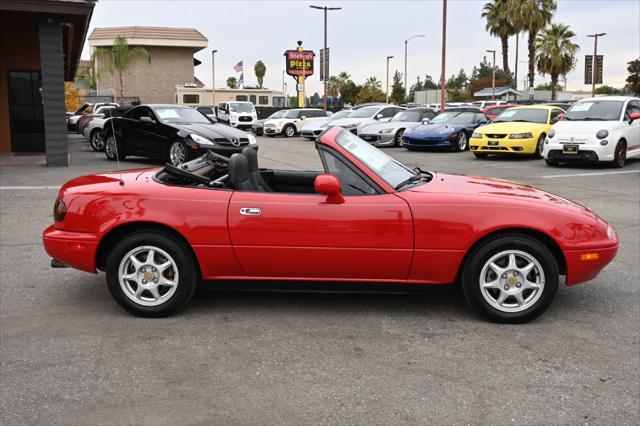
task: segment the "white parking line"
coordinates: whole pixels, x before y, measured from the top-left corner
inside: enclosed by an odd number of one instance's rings
[[[541,178],[547,178],[545,179],[556,178],[574,177],[591,176],[599,176],[608,175],[623,174],[640,173],[640,170],[630,170],[628,171],[619,171],[603,172],[585,173],[569,174],[553,175],[549,175],[541,176]]]
[[[50,190],[54,189],[56,190],[60,189],[60,186],[0,186],[0,190]]]

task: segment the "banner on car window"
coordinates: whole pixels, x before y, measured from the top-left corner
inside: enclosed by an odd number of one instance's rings
[[[289,75],[294,77],[303,75],[307,77],[314,74],[314,61],[315,53],[312,51],[308,51],[288,50],[285,52],[286,62],[286,73]]]

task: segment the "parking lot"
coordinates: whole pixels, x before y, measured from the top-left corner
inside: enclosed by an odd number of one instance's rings
[[[335,424],[420,424],[636,424],[640,415],[640,282],[640,162],[631,160],[623,170],[597,166],[550,168],[541,160],[525,158],[492,158],[477,161],[470,152],[409,152],[399,147],[384,150],[409,166],[442,172],[487,175],[527,183],[584,204],[614,224],[622,240],[617,258],[592,282],[560,290],[552,307],[536,321],[519,326],[490,324],[471,312],[460,294],[451,287],[422,288],[406,293],[382,292],[363,283],[363,292],[286,292],[278,291],[246,292],[209,285],[199,291],[187,308],[171,318],[141,319],[122,311],[110,297],[103,272],[95,276],[71,269],[53,269],[40,241],[42,230],[52,222],[52,208],[58,186],[74,176],[117,168],[100,153],[95,153],[77,136],[71,135],[71,168],[45,168],[43,156],[0,156],[0,238],[1,424]],[[261,167],[288,169],[321,168],[313,143],[302,138],[259,138]],[[121,169],[156,165],[146,160],[121,162]]]

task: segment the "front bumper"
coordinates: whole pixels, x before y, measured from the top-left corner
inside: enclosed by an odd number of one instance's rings
[[[70,267],[92,273],[96,273],[96,254],[99,243],[99,235],[91,233],[77,232],[59,230],[52,225],[43,232],[43,243],[45,250],[49,256]]]
[[[416,137],[409,135],[403,135],[403,146],[410,148],[418,148],[441,147],[451,147],[455,141],[455,137],[451,136],[441,137]]]
[[[264,134],[273,135],[282,133],[282,127],[266,127],[266,125],[263,129]]]
[[[615,145],[609,141],[607,145],[603,146],[599,143],[575,143],[578,147],[578,153],[564,153],[564,144],[572,144],[569,142],[551,140],[547,138],[545,141],[543,156],[545,159],[566,162],[584,162],[595,163],[603,161],[613,161],[614,157]]]
[[[471,152],[487,153],[513,154],[520,155],[530,155],[536,153],[538,138],[520,139],[510,139],[506,137],[498,139],[493,139],[489,138],[484,135],[483,138],[472,138],[468,141]],[[497,142],[497,144],[490,144],[490,142]]]
[[[383,133],[378,133],[374,134],[370,133],[360,133],[359,137],[372,145],[376,146],[380,146],[393,145],[394,143],[395,134],[391,133],[381,134]]]
[[[600,271],[612,261],[616,255],[618,250],[618,243],[609,247],[584,250],[568,250],[564,251],[567,268],[566,285],[570,286],[588,281],[594,279],[600,272]],[[590,260],[583,260],[586,254],[592,255],[596,254],[597,258]]]

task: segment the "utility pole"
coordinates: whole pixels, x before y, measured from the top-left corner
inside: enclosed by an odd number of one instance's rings
[[[598,37],[601,37],[606,35],[606,33],[597,33],[595,34],[587,35],[587,37],[593,37],[594,39],[594,52],[592,62],[592,97],[595,97],[596,74],[597,64],[597,49]]]
[[[386,59],[387,59],[386,66],[386,103],[389,103],[389,60],[394,57],[392,56],[387,56]]]
[[[323,74],[324,80],[323,84],[324,88],[324,110],[327,111],[327,82],[329,78],[329,67],[325,67],[325,64],[328,60],[327,34],[327,12],[330,10],[341,10],[341,7],[336,7],[318,6],[310,5],[310,8],[316,9],[324,11],[324,53],[323,57],[325,63],[320,64],[320,67],[323,68]]]
[[[216,105],[215,94],[215,55],[218,51],[214,49],[213,51],[212,49],[212,106],[215,110]]]
[[[442,55],[441,78],[441,106],[440,111],[445,111],[446,87],[445,67],[446,61],[446,34],[447,12],[447,0],[443,0],[443,10],[442,33]]]
[[[495,73],[496,67],[495,63],[496,59],[496,50],[486,50],[486,52],[491,53],[493,54],[493,58],[492,77],[492,100],[495,100]],[[508,100],[508,96],[507,94],[507,98]]]
[[[409,95],[408,94],[407,79],[407,48],[408,42],[414,38],[421,37],[427,37],[423,34],[417,34],[412,36],[405,40],[404,41],[404,80],[405,96]]]

